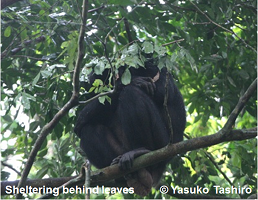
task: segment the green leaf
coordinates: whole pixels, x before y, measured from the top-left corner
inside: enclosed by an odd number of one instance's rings
[[[106,100],[111,104],[111,98],[108,96],[106,96]]]
[[[137,67],[137,64],[141,61],[137,61],[139,60],[138,56],[127,56],[124,61],[126,62],[124,63],[132,67]]]
[[[24,93],[23,92],[21,101],[25,109],[29,110],[30,108],[30,104],[29,100],[25,94],[27,93]]]
[[[61,138],[61,137],[63,133],[63,126],[59,123],[55,126],[54,131],[54,132],[57,137],[57,138]]]
[[[148,54],[149,53],[153,53],[154,49],[152,42],[148,41],[145,41],[142,45],[142,49],[144,52]]]
[[[232,86],[237,87],[235,83],[234,82],[234,81],[231,77],[227,76],[228,81],[229,81]]]
[[[8,180],[9,177],[11,173],[7,172],[3,170],[1,170],[1,180],[3,181],[4,180]]]
[[[100,87],[98,86],[103,85],[103,81],[100,79],[96,79],[92,85],[95,87]]]
[[[3,36],[8,37],[11,35],[11,30],[12,32],[11,26],[9,26],[5,29],[4,34],[5,35]]]
[[[164,67],[166,67],[166,59],[164,57],[160,59],[158,64],[158,68],[161,69]]]
[[[244,70],[243,69],[239,71],[238,73],[243,79],[247,79],[246,80],[250,78],[249,74]]]
[[[48,151],[48,149],[44,149],[44,150],[39,151],[38,155],[36,156],[41,157],[42,157],[46,155]]]
[[[212,8],[206,7],[207,12],[210,17],[213,18],[214,18],[214,10]]]
[[[88,92],[90,93],[95,90],[96,87],[91,87]]]
[[[62,64],[55,64],[48,67],[51,69],[58,68],[66,68],[66,65]]]
[[[143,67],[144,67],[144,63],[141,59],[140,60],[138,56],[133,57],[135,58],[135,63],[140,66]]]
[[[32,86],[35,86],[37,83],[40,77],[40,73],[39,72],[35,78],[34,78],[32,82]]]
[[[45,78],[47,78],[53,74],[51,72],[47,70],[42,70],[44,71],[40,71],[41,75]]]
[[[38,121],[34,121],[30,123],[30,131],[35,131],[38,127],[40,124],[40,122]]]
[[[33,101],[36,101],[36,98],[33,96],[27,93],[24,93],[25,96],[29,99]]]
[[[45,174],[46,176],[46,174],[48,171],[49,167],[45,166],[46,167],[43,167],[39,170],[37,172],[37,178],[42,178]]]
[[[33,96],[27,93],[23,92],[22,93],[22,97],[21,102],[22,100],[23,105],[25,108],[26,109],[30,109],[30,101],[28,100],[36,101],[36,98]]]
[[[177,57],[176,53],[173,53],[170,60],[173,64],[175,62]]]
[[[190,64],[192,69],[193,70],[197,71],[197,70],[194,58],[192,57],[188,50],[182,48],[182,51],[183,49],[186,57],[186,58]]]
[[[127,68],[123,74],[121,78],[122,84],[127,85],[131,82],[131,74],[128,68]]]
[[[229,6],[226,13],[226,18],[231,19],[232,17],[233,11],[231,7],[231,5],[229,5]]]
[[[165,55],[165,54],[167,51],[165,47],[157,45],[157,43],[155,43],[154,49],[157,54],[161,56]]]
[[[223,51],[222,52],[222,56],[223,58],[227,58],[227,53]]]
[[[63,42],[61,45],[62,48],[65,48],[69,46],[70,41],[65,41],[67,42]]]
[[[8,115],[5,115],[1,117],[7,122],[13,122],[12,118]]]
[[[139,51],[138,46],[135,42],[133,45],[132,43],[131,47],[130,45],[127,51],[128,54],[131,55],[137,55],[138,53],[138,49]]]
[[[94,68],[94,70],[97,75],[101,75],[103,72],[105,68],[105,63],[103,61],[99,61],[98,63]]]
[[[104,105],[105,100],[105,96],[102,96],[98,98],[99,102]]]
[[[167,69],[172,70],[173,64],[169,58],[167,57],[166,56],[165,64],[167,68]]]
[[[53,53],[48,55],[44,56],[46,55],[42,56],[43,61],[44,60],[51,60],[52,59],[53,60],[57,58],[57,54],[55,53]],[[61,55],[60,53],[59,57]]]

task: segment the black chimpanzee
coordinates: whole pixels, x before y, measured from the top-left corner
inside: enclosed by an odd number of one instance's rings
[[[129,68],[132,75],[131,83],[128,85],[122,85],[120,79],[117,80],[117,91],[110,95],[111,100],[111,104],[107,102],[103,105],[96,99],[87,104],[81,112],[74,130],[81,140],[80,144],[92,164],[99,168],[107,167],[111,164],[118,163],[121,169],[128,169],[132,167],[133,159],[147,152],[161,148],[167,145],[170,139],[169,125],[167,115],[163,103],[164,103],[166,78],[167,68],[162,68],[160,72],[158,68],[152,61],[145,62],[145,68],[141,67],[137,69]],[[167,105],[171,119],[173,130],[173,144],[182,140],[186,121],[185,109],[182,97],[172,78],[171,74],[169,74],[168,91],[168,101]],[[134,187],[135,193],[145,197],[150,191],[152,186],[157,184],[165,168],[167,160],[153,166],[142,169],[125,177],[128,187]],[[90,78],[91,82],[97,77],[93,74]]]

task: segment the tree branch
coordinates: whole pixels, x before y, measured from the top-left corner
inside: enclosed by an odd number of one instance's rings
[[[131,35],[129,23],[127,19],[125,18],[124,17],[124,22],[125,28],[127,35],[129,43],[131,43],[133,40]]]
[[[78,42],[78,53],[76,62],[74,70],[73,83],[73,95],[78,96],[79,94],[79,78],[80,70],[83,58],[85,54],[84,44],[84,40],[86,25],[88,9],[88,0],[85,0],[83,1],[82,22],[79,35]]]
[[[107,40],[107,39],[111,33],[112,31],[113,33],[114,28],[115,28],[126,18],[124,17],[123,17],[120,19],[119,20],[116,24],[117,25],[113,26],[106,36],[104,40],[105,44]],[[134,10],[145,1],[143,0],[135,6],[131,11],[132,14]]]
[[[27,40],[23,42],[21,43],[23,44],[17,45],[19,46],[11,50],[11,54],[14,55],[20,51],[26,46],[30,45],[32,43],[39,43],[45,41],[45,39],[46,39],[44,35],[41,36],[32,40]],[[1,59],[5,58],[8,54],[7,55],[8,51],[8,48],[6,48],[6,49],[1,55]]]
[[[221,137],[219,132],[212,135],[196,138],[189,140],[184,141],[174,144],[170,144],[163,148],[143,155],[136,159],[135,158],[134,164],[132,169],[128,171],[120,171],[117,165],[111,166],[97,171],[92,173],[92,182],[103,183],[109,180],[121,177],[129,173],[140,169],[141,168],[156,164],[156,163],[173,158],[177,154],[198,149],[207,147],[227,141],[243,140],[257,137],[257,131],[241,130],[233,130],[229,132],[230,137],[226,138]]]
[[[72,97],[65,105],[54,117],[49,123],[44,126],[32,149],[29,156],[24,169],[22,173],[21,179],[18,185],[19,188],[23,186],[26,180],[32,166],[34,162],[36,156],[48,134],[52,131],[57,124],[62,118],[62,117],[66,115],[70,109],[77,105],[76,101],[77,102],[78,100],[73,95]],[[18,193],[17,198],[18,199],[20,199],[22,195]]]
[[[166,46],[176,43],[178,43],[185,40],[186,39],[179,39],[168,43],[162,44],[162,46]]]
[[[218,165],[217,163],[211,155],[211,154],[205,151],[204,152],[205,154],[215,167],[222,175],[227,181],[231,186],[234,186],[232,182],[231,181],[227,176],[221,169]]]
[[[99,98],[100,97],[108,95],[114,93],[114,90],[110,90],[112,91],[104,92],[103,92],[85,101],[79,101],[79,104],[85,104],[85,105],[94,100],[95,99]]]
[[[20,176],[21,176],[21,173],[14,168],[13,166],[8,164],[3,161],[1,161],[1,165],[7,167],[12,170]]]
[[[31,151],[27,161],[20,180],[18,186],[19,188],[23,186],[25,182],[33,164],[38,151],[40,150],[42,144],[46,138],[48,134],[52,131],[57,124],[62,118],[64,116],[68,113],[70,109],[77,105],[78,105],[79,83],[79,71],[82,61],[83,55],[83,44],[85,31],[84,30],[85,25],[86,21],[88,5],[88,0],[84,0],[83,3],[83,14],[82,18],[83,20],[78,41],[78,55],[75,68],[74,70],[73,83],[74,87],[73,90],[73,94],[71,98],[64,106],[54,117],[49,123],[44,126]],[[19,199],[22,197],[22,194],[17,194],[16,198]]]
[[[238,103],[234,109],[229,116],[229,117],[226,123],[222,129],[221,132],[223,134],[225,134],[226,137],[228,137],[227,132],[228,134],[228,130],[231,130],[234,124],[237,117],[241,111],[242,109],[251,97],[256,89],[257,89],[257,78],[256,78],[249,87],[243,96],[240,98]],[[223,133],[224,131],[225,133]]]
[[[91,173],[91,186],[102,185],[106,185],[113,186],[117,184],[110,184],[109,180],[115,179],[123,176],[129,173],[151,165],[155,164],[159,162],[173,158],[177,154],[198,149],[207,147],[218,144],[223,142],[236,141],[254,138],[257,136],[257,127],[252,129],[240,130],[231,130],[229,133],[230,137],[226,138],[222,137],[219,132],[212,135],[206,136],[201,137],[183,141],[175,144],[170,144],[163,148],[143,155],[135,159],[132,170],[126,171],[121,171],[118,166],[119,165],[114,165],[95,171]],[[64,183],[65,180],[70,180],[63,186],[69,187],[73,187],[77,185],[82,186],[84,182],[84,175],[80,175],[76,177],[70,177],[54,179],[44,179],[39,183],[40,180],[28,180],[25,185],[30,185],[34,187],[38,187],[44,185],[47,187],[49,186],[54,187],[58,187],[60,184],[53,185],[53,180],[57,180],[61,183]],[[1,183],[1,191],[2,195],[6,194],[5,187],[8,185],[16,185],[18,181],[12,182],[5,181]],[[50,198],[52,194],[47,194],[47,197]],[[62,186],[59,187],[61,190]]]
[[[253,50],[256,54],[258,52],[244,40],[240,37],[233,31],[226,28],[215,22],[206,15],[199,7],[190,0],[190,2],[197,10],[199,12],[207,18],[210,22],[218,27],[219,27],[227,32],[229,32],[230,33],[236,37],[241,41],[248,47]]]

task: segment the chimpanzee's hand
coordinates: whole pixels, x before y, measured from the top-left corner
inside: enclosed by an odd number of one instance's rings
[[[149,152],[151,151],[144,148],[140,148],[124,153],[124,154],[117,157],[112,161],[111,165],[118,164],[120,169],[125,170],[131,169],[132,168],[134,159],[140,156]]]
[[[131,84],[135,85],[135,86],[140,88],[148,94],[152,96],[153,96],[155,91],[156,87],[152,78],[148,77],[137,77],[133,79]]]

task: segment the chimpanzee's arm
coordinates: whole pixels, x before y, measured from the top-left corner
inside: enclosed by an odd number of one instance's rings
[[[118,94],[112,94],[108,96],[111,98],[111,104],[108,102],[103,103],[105,104],[100,103],[98,99],[95,99],[87,104],[80,113],[76,124],[74,130],[74,131],[80,138],[81,132],[82,127],[88,124],[92,124],[97,122],[102,123],[107,123],[108,116],[111,116],[115,109],[117,105],[118,98]]]

